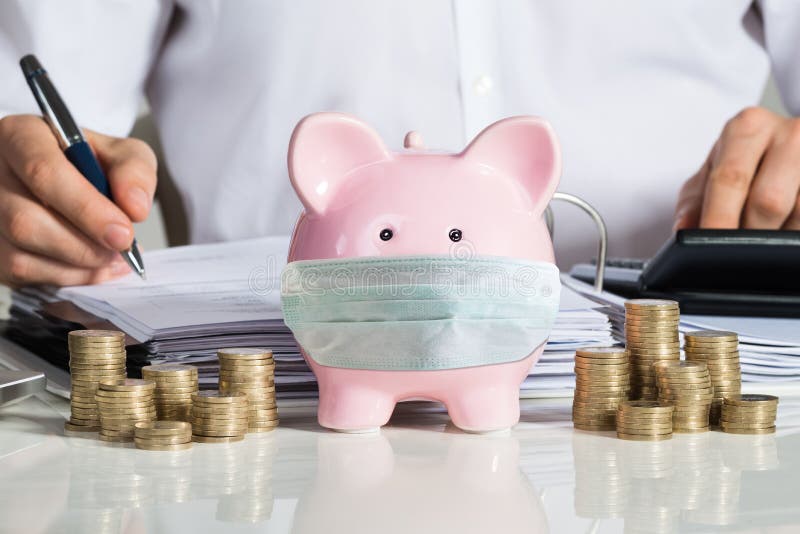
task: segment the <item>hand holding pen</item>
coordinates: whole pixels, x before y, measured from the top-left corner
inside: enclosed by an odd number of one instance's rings
[[[84,130],[84,134],[106,176],[110,192],[108,197],[86,177],[87,153],[73,153],[71,162],[64,151],[70,146],[66,137],[75,133],[63,118],[66,108],[58,111],[52,103],[49,112],[62,114],[62,124],[51,129],[40,115],[10,115],[0,120],[0,283],[17,286],[41,283],[68,285],[95,283],[128,273],[132,268],[119,253],[134,253],[134,233],[132,223],[144,220],[150,210],[156,183],[156,159],[151,149],[143,142],[133,139],[115,138]],[[26,63],[27,55],[21,63],[26,74],[38,64]],[[75,164],[76,156],[84,159]]]

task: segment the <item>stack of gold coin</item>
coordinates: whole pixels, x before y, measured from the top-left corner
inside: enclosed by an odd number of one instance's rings
[[[583,430],[614,430],[616,411],[620,400],[627,400],[630,387],[630,359],[626,349],[618,347],[592,347],[576,350],[575,361],[576,384],[574,396],[572,417],[575,428]]]
[[[741,393],[741,371],[738,348],[738,336],[735,332],[719,331],[699,331],[685,334],[684,350],[688,361],[701,361],[706,363],[708,367],[714,392],[710,413],[710,421],[711,425],[717,425],[720,419],[723,397],[730,395],[737,395]]]
[[[70,355],[71,395],[71,418],[65,425],[66,431],[88,431],[95,432],[100,430],[100,418],[95,399],[98,383],[103,380],[117,380],[126,378],[126,363],[125,336],[123,332],[99,330],[77,330],[69,333],[68,342]]]
[[[271,351],[267,349],[245,348],[228,348],[217,351],[220,364],[219,389],[223,393],[244,392],[247,396],[249,408],[248,432],[266,432],[275,428],[278,424],[278,416],[275,395],[274,373],[275,365]]]
[[[625,302],[625,325],[626,345],[631,356],[632,367],[631,371],[632,397],[648,400],[655,400],[658,394],[655,373],[651,365],[663,361],[675,361],[680,359],[680,350],[678,330],[679,320],[679,307],[676,301],[653,299],[633,299]]]
[[[658,441],[672,438],[672,421],[673,407],[661,404],[657,401],[648,400],[620,401],[616,416],[616,425],[617,437],[621,439],[639,441]]]
[[[660,402],[674,406],[673,421],[673,431],[677,433],[693,433],[709,431],[709,411],[713,395],[710,376],[707,366],[704,362],[685,361],[675,361],[673,362],[661,362],[655,365],[657,376]]]
[[[211,443],[242,441],[248,429],[248,400],[245,392],[225,393],[217,391],[201,391],[193,394],[192,423],[193,441]]]
[[[137,448],[146,450],[169,451],[177,451],[191,448],[192,444],[192,427],[191,423],[180,421],[154,421],[150,422],[143,422],[135,424],[135,432],[134,441]]]
[[[101,424],[100,435],[101,440],[112,442],[133,441],[136,423],[143,422],[150,422],[156,420],[156,412],[153,397],[155,385],[152,381],[136,379],[124,379],[120,380],[105,381],[100,383],[95,397],[99,411]]]
[[[192,395],[198,391],[198,372],[196,367],[188,365],[174,364],[159,364],[142,367],[142,375],[144,379],[151,380],[156,384],[154,397],[158,420],[191,421]]]
[[[777,413],[778,397],[760,394],[741,394],[737,395],[726,396],[723,401],[720,425],[723,432],[739,434],[769,434],[774,433],[776,428],[775,423]]]

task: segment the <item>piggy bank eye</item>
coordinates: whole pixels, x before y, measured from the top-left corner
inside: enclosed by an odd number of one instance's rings
[[[453,242],[457,242],[461,240],[462,236],[462,231],[458,229],[451,229],[449,233],[449,237]]]
[[[381,230],[379,234],[380,239],[384,241],[386,241],[390,240],[393,236],[393,232],[390,228],[386,228],[382,230]]]

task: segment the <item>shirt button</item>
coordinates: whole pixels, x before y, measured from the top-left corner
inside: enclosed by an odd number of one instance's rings
[[[493,81],[491,77],[485,74],[476,78],[473,84],[473,89],[476,94],[480,96],[488,95],[491,91],[493,85]]]

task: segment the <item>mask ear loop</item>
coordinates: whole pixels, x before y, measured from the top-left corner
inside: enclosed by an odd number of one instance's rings
[[[602,292],[604,279],[608,240],[607,229],[606,225],[598,210],[582,199],[576,196],[566,193],[556,192],[553,196],[552,200],[557,201],[563,201],[574,205],[580,208],[591,217],[597,227],[599,240],[594,288],[597,293]],[[545,221],[549,232],[552,238],[554,232],[554,219],[551,207],[548,205],[544,213]]]

